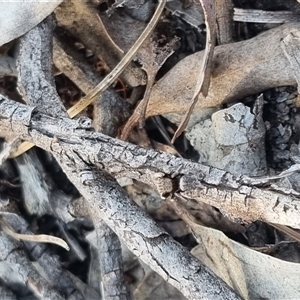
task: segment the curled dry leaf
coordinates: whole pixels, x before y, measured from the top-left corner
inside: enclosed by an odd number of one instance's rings
[[[21,36],[41,22],[44,19],[53,12],[56,7],[62,2],[62,0],[40,1],[26,1],[7,1],[1,5],[0,16],[1,31],[0,40],[0,46],[8,42]]]

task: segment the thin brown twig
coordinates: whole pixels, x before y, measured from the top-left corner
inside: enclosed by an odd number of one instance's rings
[[[141,46],[150,34],[151,34],[160,18],[161,15],[166,4],[167,0],[160,0],[156,10],[152,18],[143,32],[138,39],[120,62],[100,83],[89,93],[82,99],[67,111],[71,119],[93,102],[98,94],[102,92],[110,86],[124,70],[128,65],[131,61]]]
[[[199,95],[201,93],[203,97],[207,97],[210,82],[210,78],[212,66],[212,62],[216,36],[216,24],[215,26],[216,19],[216,15],[215,0],[199,0],[203,9],[205,18],[206,30],[207,28],[206,45],[204,55],[200,69],[199,75],[196,86],[194,94],[190,105],[178,128],[173,137],[171,142],[174,143],[176,139],[185,129],[189,121],[192,112],[198,101]]]

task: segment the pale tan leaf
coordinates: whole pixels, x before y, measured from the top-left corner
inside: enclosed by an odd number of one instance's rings
[[[5,1],[5,5],[2,0],[2,3],[0,13],[0,46],[10,41],[19,37],[27,32],[38,24],[49,15],[53,12],[56,7],[63,1],[61,0],[35,1],[27,1],[22,0],[18,1]]]
[[[239,292],[244,299],[299,299],[300,283],[298,279],[300,274],[300,265],[295,263],[288,262],[277,259],[250,249],[228,238],[221,232],[198,225],[194,225],[193,230],[196,238],[199,243],[191,252],[203,262],[229,285]]]

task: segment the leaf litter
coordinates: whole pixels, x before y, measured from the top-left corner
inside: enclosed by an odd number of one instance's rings
[[[287,291],[280,288],[281,282],[281,278],[269,278],[267,274],[276,273],[277,269],[284,270],[288,273],[286,277],[290,278],[288,274],[293,272],[293,274],[298,272],[298,264],[285,264],[284,261],[276,260],[272,260],[272,264],[276,265],[275,269],[265,272],[267,276],[261,273],[261,266],[267,265],[266,267],[270,266],[270,259],[247,248],[238,244],[238,246],[226,245],[219,257],[220,260],[215,260],[212,264],[208,259],[212,259],[212,254],[217,255],[217,251],[212,250],[210,246],[198,256],[203,260],[207,260],[208,265],[223,278],[245,298],[262,297],[297,297],[297,289],[290,289]],[[174,55],[174,47],[177,41],[176,38],[165,44],[160,42],[158,38],[164,38],[154,34],[151,38],[148,37],[145,44],[137,56],[144,70],[146,71],[148,80],[141,106],[137,106],[136,110],[128,122],[128,131],[125,135],[126,126],[123,130],[124,139],[128,134],[129,130],[139,122],[140,126],[144,125],[145,116],[145,112],[152,88],[157,76],[157,72],[164,64],[169,56]],[[203,64],[197,72],[198,83],[194,88],[194,94],[192,98],[193,103],[186,114],[177,132],[173,138],[174,140],[182,131],[187,130],[186,126],[197,100],[199,92],[205,97],[209,92],[209,83],[214,42],[215,38],[214,33],[214,22],[215,18],[212,7],[206,6],[209,2],[201,1],[204,9],[204,15],[206,18],[207,42],[207,46],[202,59]],[[273,162],[273,172],[282,171],[282,161],[297,159],[297,155],[299,139],[294,137],[299,133],[297,125],[299,121],[295,120],[295,116],[287,118],[291,111],[296,112],[297,108],[293,106],[287,114],[282,107],[281,122],[281,126],[276,138],[282,140],[276,143],[278,153],[287,153],[285,151],[290,151],[286,155],[286,159],[278,154]],[[139,203],[138,197],[144,197],[139,205],[144,205],[146,210],[150,207],[152,201],[156,202],[156,207],[153,207],[151,213],[154,218],[160,219],[165,221],[169,219],[169,223],[180,224],[175,222],[180,220],[171,208],[160,202],[159,198],[154,192],[144,187],[137,192],[133,198]],[[226,237],[220,236],[220,232],[216,232],[209,228],[200,229],[201,217],[196,213],[197,220],[194,215],[187,218],[183,218],[193,231],[186,232],[180,237],[181,241],[188,236],[191,244],[194,236],[199,242],[199,246],[203,243],[206,248],[205,239],[208,239],[207,245],[211,245],[212,240],[218,246],[219,241],[222,240],[224,246],[227,242]],[[156,275],[148,271],[145,274],[144,280],[138,279],[139,285],[135,293],[142,299],[146,296],[165,297],[164,292],[171,297],[176,297],[176,291],[167,291],[163,280],[156,286],[161,286],[159,294],[155,294],[155,288],[151,288],[151,285],[155,279]],[[298,241],[298,235],[295,231],[280,227],[278,224],[264,224],[264,230],[272,232],[271,237],[267,235],[260,242],[265,245],[275,243],[278,245],[282,242],[282,237],[271,228],[274,227],[284,232]],[[143,1],[136,7],[136,2],[124,1],[117,1],[110,12],[112,14],[123,6],[126,6],[130,9],[137,8],[140,9],[144,2]],[[289,92],[288,88],[286,91],[282,88],[278,88],[270,92],[266,92],[268,101],[272,101],[282,92]],[[233,268],[234,262],[230,259],[230,254],[235,247],[239,247],[237,253],[239,266]],[[180,209],[187,214],[198,210],[205,212],[205,208],[197,208],[191,204],[187,208]],[[283,184],[292,186],[296,189],[299,189],[295,183],[297,179],[288,178]],[[243,233],[247,238],[246,244],[254,248],[256,244],[250,240],[250,232]],[[224,262],[229,262],[225,268],[233,271],[229,274],[222,273],[225,269],[217,270]],[[275,127],[279,128],[276,122],[270,120],[270,127],[267,131],[267,136]],[[180,10],[176,9],[172,10],[178,18],[186,11],[181,6]],[[247,259],[249,260],[246,264],[254,266],[252,270],[246,269],[241,263]],[[273,287],[274,294],[265,294],[266,286]],[[265,289],[261,290],[257,288],[261,282],[265,282]],[[128,188],[140,187],[137,182],[126,187]],[[236,235],[234,238],[240,241],[243,239],[242,235]],[[272,95],[271,100],[268,99],[268,93],[274,93],[278,95]],[[258,229],[258,234],[261,238],[263,229]],[[202,256],[204,252],[210,253],[209,257]],[[293,249],[294,257],[300,256]],[[254,277],[248,276],[251,273],[257,274]],[[245,99],[243,104],[250,106]],[[290,120],[295,124],[287,125]],[[277,237],[272,239],[274,232]],[[228,145],[225,151],[230,151]],[[287,137],[288,131],[292,133]],[[145,266],[139,267],[146,270]],[[186,20],[190,18],[186,17],[182,18]],[[206,229],[208,233],[206,237],[205,233]],[[290,166],[284,165],[285,169]],[[197,27],[194,22],[192,26]],[[190,99],[186,99],[188,104]],[[287,127],[291,126],[291,131]],[[184,245],[189,245],[186,241]],[[257,228],[263,228],[258,225]],[[290,286],[294,283],[292,280]],[[129,268],[127,273],[130,274]],[[253,99],[249,102],[253,103]],[[277,160],[281,160],[279,164]],[[233,243],[231,239],[229,243]],[[239,285],[235,284],[239,281]],[[108,83],[113,83],[113,80]],[[178,214],[180,217],[180,210]]]

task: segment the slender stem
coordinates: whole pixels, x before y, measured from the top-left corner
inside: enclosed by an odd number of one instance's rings
[[[72,119],[75,116],[93,102],[95,98],[98,94],[102,92],[110,86],[124,70],[128,65],[131,61],[143,43],[147,38],[151,34],[159,20],[165,6],[167,0],[161,0],[158,5],[154,14],[148,25],[138,39],[115,68],[89,93],[82,99],[67,111],[69,115]]]
[[[41,234],[43,235],[33,235],[21,234],[17,233],[12,230],[3,222],[1,222],[1,226],[4,232],[15,239],[20,240],[33,242],[38,243],[49,243],[57,245],[62,247],[68,251],[70,250],[69,246],[68,245],[63,239],[57,237]]]

